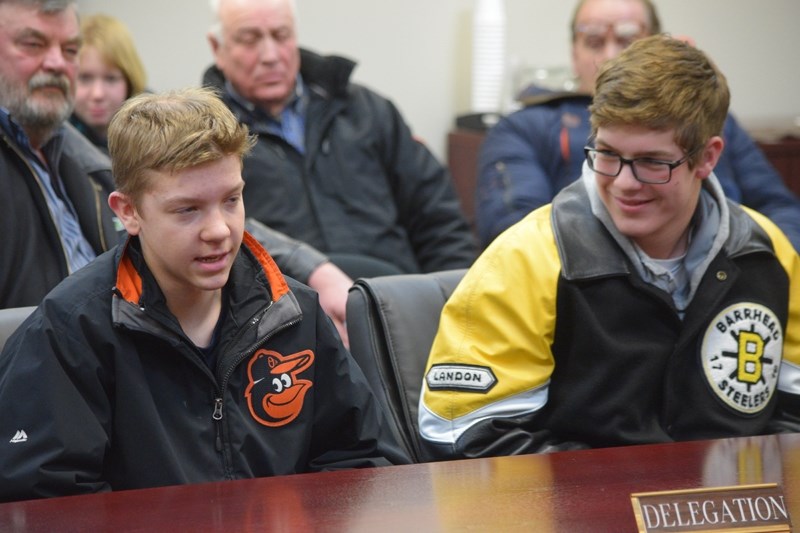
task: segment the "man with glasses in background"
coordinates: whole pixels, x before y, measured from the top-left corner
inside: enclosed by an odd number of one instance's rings
[[[488,132],[479,156],[476,201],[476,224],[482,246],[486,246],[501,232],[535,209],[551,201],[556,193],[580,177],[584,148],[590,132],[588,107],[599,67],[637,39],[662,32],[656,8],[650,0],[583,0],[578,3],[571,22],[572,40],[572,61],[577,83],[576,92],[569,94],[547,92],[534,88],[520,99],[526,107],[506,117]],[[796,249],[800,249],[800,200],[787,188],[782,179],[753,141],[730,114],[721,133],[726,147],[714,170],[727,197],[769,216],[787,235]]]
[[[444,308],[426,371],[419,412],[420,433],[438,457],[471,457],[800,431],[800,258],[783,232],[767,218],[728,199],[713,171],[726,144],[721,136],[730,101],[726,78],[700,50],[682,41],[660,35],[638,40],[600,70],[590,111],[593,143],[582,151],[587,164],[581,177],[558,193],[552,203],[541,207],[495,239],[472,266]]]
[[[356,63],[338,56],[322,56],[298,45],[295,0],[210,0],[214,20],[208,39],[216,62],[203,75],[203,84],[217,89],[225,102],[259,139],[244,163],[244,200],[249,230],[261,241],[288,274],[320,291],[321,301],[346,343],[346,299],[353,278],[465,268],[473,262],[477,248],[447,171],[412,132],[392,102],[349,79]],[[276,255],[276,245],[287,250]]]

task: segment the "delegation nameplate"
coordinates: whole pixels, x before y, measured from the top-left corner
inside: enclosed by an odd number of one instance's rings
[[[773,483],[766,484],[669,491],[634,493],[631,497],[639,533],[692,533],[721,531],[745,533],[791,532],[791,522],[783,490]]]

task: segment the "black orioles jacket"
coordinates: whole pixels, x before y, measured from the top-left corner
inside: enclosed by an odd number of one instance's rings
[[[0,405],[5,406],[0,422],[0,435],[11,435],[0,442],[0,501],[38,497],[276,475],[331,469],[383,465],[408,461],[391,440],[368,383],[319,307],[316,292],[282,276],[266,252],[247,235],[225,289],[230,308],[219,335],[216,368],[209,368],[198,349],[185,337],[138,253],[135,241],[103,255],[65,280],[47,298],[7,344],[0,358]]]

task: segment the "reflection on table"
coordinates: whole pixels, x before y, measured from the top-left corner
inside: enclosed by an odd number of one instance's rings
[[[132,530],[195,531],[394,531],[562,531],[571,532],[637,531],[630,493],[750,484],[777,483],[783,488],[787,504],[796,524],[800,518],[800,434],[599,449],[549,454],[468,460],[224,482],[0,504],[0,531],[128,531]]]

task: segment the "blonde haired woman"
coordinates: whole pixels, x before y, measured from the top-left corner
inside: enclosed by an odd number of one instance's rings
[[[146,74],[141,60],[136,50],[132,36],[126,26],[116,18],[103,14],[86,17],[81,24],[83,43],[79,56],[79,65],[76,85],[75,108],[70,120],[72,124],[96,145],[107,152],[107,128],[112,117],[127,99],[144,91],[146,83]]]

